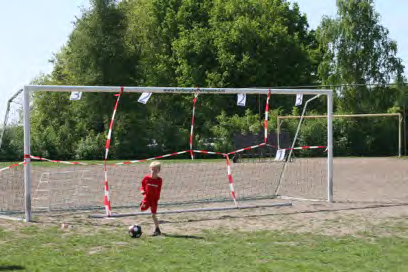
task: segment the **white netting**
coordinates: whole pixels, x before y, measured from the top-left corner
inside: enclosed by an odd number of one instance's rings
[[[23,100],[22,93],[20,91],[7,102],[7,110],[0,129],[0,215],[5,214],[12,214],[24,212],[24,178],[22,162],[23,160],[23,135],[22,116],[23,112],[22,107]]]
[[[326,166],[327,161],[323,146],[327,142],[310,143],[320,147],[308,156],[296,156],[309,147],[297,148],[294,158],[285,169],[285,159],[275,159],[278,151],[274,122],[269,118],[268,137],[266,144],[264,122],[267,94],[253,99],[258,102],[252,111],[252,115],[246,112],[251,107],[236,109],[236,95],[218,95],[226,101],[230,100],[229,117],[221,112],[213,112],[209,107],[218,100],[211,94],[200,94],[198,97],[193,138],[194,160],[190,158],[190,150],[182,154],[171,153],[171,157],[159,158],[163,164],[161,175],[164,181],[160,204],[169,209],[178,209],[177,204],[190,204],[203,207],[209,203],[219,202],[233,205],[231,188],[227,168],[226,155],[230,158],[234,192],[238,201],[262,199],[272,199],[279,195],[325,199]],[[31,177],[32,211],[104,208],[104,183],[105,179],[102,156],[96,161],[82,161],[73,164],[74,159],[81,159],[81,153],[73,154],[66,164],[53,156],[50,161],[35,156],[42,156],[59,151],[51,144],[44,144],[49,139],[40,137],[34,132],[32,136],[32,151],[41,153],[32,155]],[[107,167],[110,201],[113,209],[125,207],[137,208],[141,198],[139,188],[142,177],[149,172],[147,157],[141,153],[131,159],[140,160],[136,162],[121,160],[121,154],[126,158],[128,150],[121,149],[121,143],[132,142],[132,137],[117,136],[115,129],[126,130],[122,120],[120,103],[117,109],[118,129],[114,125],[112,133],[104,132],[105,135],[112,135],[113,149],[111,153],[118,161],[107,161]],[[162,101],[191,101],[191,107],[194,95],[154,94],[146,105],[135,102],[126,104],[145,114],[151,114],[153,123],[147,124],[144,130],[139,132],[149,139],[147,151],[155,157],[164,154],[173,143],[182,142],[185,147],[189,147],[189,136],[192,116],[187,114],[181,119],[184,131],[178,132],[166,143],[161,142],[160,134],[163,127],[167,128],[168,124],[155,122],[170,122],[165,112],[155,115],[154,110],[160,108]],[[3,212],[23,211],[24,193],[24,183],[22,166],[0,173],[4,192],[1,208]],[[75,143],[78,147],[72,149],[83,151],[88,146],[100,146],[101,136],[90,137],[93,131]],[[286,136],[286,140],[281,140],[281,147],[286,149],[286,159],[293,141],[293,135],[289,132],[280,134]],[[70,112],[69,126],[77,126],[81,116],[72,116],[80,110]],[[127,94],[120,99],[124,101],[137,101],[138,94]],[[62,101],[69,99],[69,93],[53,93],[49,99],[59,96]],[[106,109],[111,114],[116,98],[111,98]],[[219,152],[218,154],[207,154],[200,149],[206,149]],[[278,98],[287,95],[271,95],[271,101],[282,99]],[[104,127],[109,128],[110,118],[104,118]],[[244,125],[232,125],[243,117]],[[41,128],[41,121],[35,120],[36,129]],[[82,101],[70,101],[80,108]],[[38,113],[34,102],[33,115]],[[211,133],[204,131],[203,124]],[[53,148],[44,150],[47,145]],[[133,145],[139,145],[143,140]],[[257,112],[258,107],[263,109]],[[64,120],[63,125],[69,121]],[[294,101],[294,96],[289,96]],[[170,150],[176,152],[181,150]]]

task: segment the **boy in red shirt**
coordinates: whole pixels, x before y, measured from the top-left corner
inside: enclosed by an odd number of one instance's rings
[[[161,169],[161,164],[157,161],[153,161],[150,165],[151,174],[144,177],[141,183],[141,194],[144,196],[142,202],[140,203],[140,207],[141,211],[145,211],[150,208],[152,216],[155,226],[155,230],[153,236],[161,235],[161,233],[158,220],[156,216],[158,203],[160,196],[162,184],[162,179],[158,175]]]

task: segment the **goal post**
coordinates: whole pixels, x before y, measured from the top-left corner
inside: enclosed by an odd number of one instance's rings
[[[172,87],[150,87],[90,86],[75,86],[29,85],[24,87],[23,119],[24,131],[24,197],[25,221],[31,221],[32,208],[31,187],[31,160],[35,154],[31,154],[30,127],[30,97],[33,92],[59,92],[104,93],[150,93],[185,94],[253,94],[266,95],[270,94],[283,95],[315,95],[326,96],[327,108],[327,142],[321,144],[326,144],[327,153],[326,174],[325,172],[326,184],[326,199],[329,203],[333,201],[333,96],[331,90],[303,89],[284,89],[262,88],[194,88]],[[211,152],[205,151],[193,150],[194,152],[201,153],[206,152],[210,154]],[[268,116],[266,112],[265,124],[267,125]],[[222,154],[220,155],[226,157],[228,162],[228,154]],[[228,167],[228,179],[231,171]],[[161,158],[165,156],[158,156],[154,158]],[[192,153],[192,150],[188,150],[187,153]],[[259,145],[262,146],[267,145],[264,143]],[[113,121],[110,127],[112,130]],[[241,149],[247,150],[252,148]],[[111,137],[109,132],[108,137]],[[230,153],[232,155],[235,151]]]

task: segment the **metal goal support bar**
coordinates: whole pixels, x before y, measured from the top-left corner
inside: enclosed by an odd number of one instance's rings
[[[293,206],[291,202],[288,203],[276,203],[272,204],[254,205],[237,206],[225,207],[202,208],[189,209],[185,209],[165,211],[158,211],[157,214],[171,214],[175,213],[198,212],[218,211],[231,210],[236,210],[256,208],[275,207]],[[152,213],[148,212],[133,212],[131,213],[121,213],[113,214],[112,213],[110,217],[108,217],[104,214],[94,214],[88,216],[91,218],[111,218],[125,217],[141,215],[149,215]]]

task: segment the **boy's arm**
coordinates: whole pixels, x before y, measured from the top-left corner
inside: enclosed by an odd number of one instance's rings
[[[162,186],[162,180],[158,185],[158,201],[160,198]]]
[[[146,192],[146,178],[143,178],[141,184],[140,191],[141,189],[141,193],[143,196]]]

